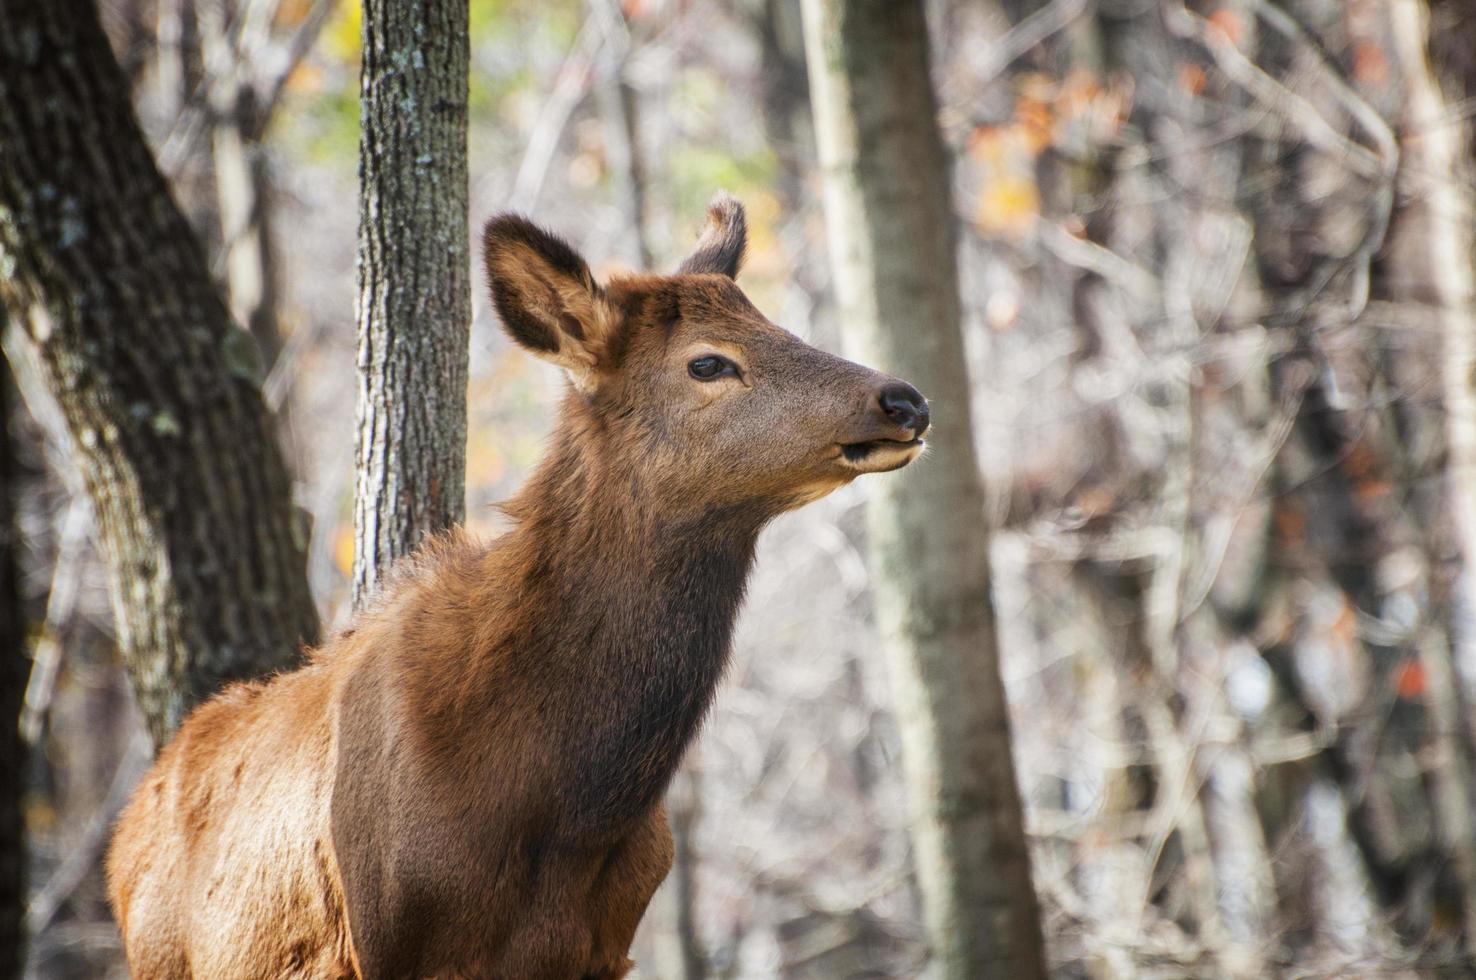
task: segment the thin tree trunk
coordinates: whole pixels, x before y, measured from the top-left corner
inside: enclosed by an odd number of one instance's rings
[[[1471,331],[1476,309],[1476,289],[1470,216],[1474,201],[1468,189],[1469,163],[1465,157],[1465,130],[1446,101],[1426,55],[1427,7],[1421,0],[1396,0],[1390,11],[1394,45],[1407,78],[1409,125],[1416,135],[1408,152],[1411,166],[1420,177],[1427,245],[1429,289],[1440,308],[1448,470],[1456,526],[1468,567],[1476,557],[1476,338]],[[1476,576],[1467,571],[1467,601],[1475,609]]]
[[[283,86],[317,39],[334,5],[334,0],[313,0],[283,44],[285,56],[280,64],[267,57],[282,1],[246,2],[239,0],[203,0],[196,11],[205,73],[205,97],[209,110],[210,163],[214,182],[220,246],[217,268],[223,268],[228,304],[235,319],[257,339],[267,373],[272,370],[284,344],[279,325],[280,281],[272,220],[275,209],[275,181],[264,135],[277,108]]]
[[[805,29],[836,292],[851,354],[916,383],[931,397],[937,422],[929,438],[936,460],[874,485],[869,520],[877,620],[892,664],[917,868],[938,975],[950,978],[1030,978],[1045,973],[1039,917],[1010,746],[1009,719],[999,668],[990,591],[984,499],[972,442],[956,268],[956,231],[950,198],[950,169],[937,126],[922,3],[912,0],[805,0]]]
[[[467,178],[468,0],[368,0],[364,6],[362,40],[358,323],[358,444],[355,522],[354,602],[367,602],[391,561],[412,551],[425,536],[461,522],[464,517],[467,357],[470,318]]]
[[[701,857],[694,838],[702,815],[702,778],[694,751],[685,757],[667,792],[666,805],[675,848],[667,885],[653,897],[655,920],[667,928],[656,937],[658,974],[667,980],[705,980],[708,966],[696,920],[698,867]],[[597,92],[604,124],[610,164],[634,247],[634,256],[641,269],[649,269],[653,262],[646,212],[646,170],[639,133],[639,93],[625,76],[626,63],[636,44],[631,25],[619,0],[590,0],[592,15],[610,18],[608,31],[621,34],[623,41],[606,42],[603,55],[605,77]]]
[[[156,54],[154,72],[154,86],[162,118],[169,119],[177,117],[189,91],[185,13],[186,0],[156,0]]]
[[[760,65],[758,74],[766,135],[778,158],[781,193],[787,209],[801,205],[805,198],[805,182],[810,161],[814,158],[813,134],[808,117],[809,86],[805,63],[802,18],[799,0],[761,0],[753,16],[754,30],[760,45]]]
[[[156,744],[162,744],[192,706],[229,681],[291,666],[319,633],[316,611],[306,583],[303,534],[294,521],[290,482],[260,395],[254,345],[230,320],[196,242],[149,153],[128,101],[130,92],[87,0],[0,0],[0,231],[0,259],[11,272],[0,292],[36,347],[49,385],[63,409],[94,504],[107,553],[120,648]]]
[[[646,219],[647,203],[645,162],[641,150],[639,118],[639,94],[627,77],[626,68],[629,57],[636,45],[633,28],[619,0],[590,0],[591,15],[607,19],[607,30],[611,36],[601,50],[603,79],[597,87],[596,95],[604,125],[603,129],[609,164],[627,227],[631,230],[635,261],[640,269],[651,269],[653,260]]]
[[[13,395],[10,376],[4,356],[0,353],[0,980],[17,980],[22,976],[24,941],[27,851],[22,804],[26,779],[26,746],[20,734],[19,721],[27,679],[26,636],[18,572],[20,539],[13,506],[18,469],[11,446],[10,429]],[[0,332],[5,322],[5,310],[0,306]]]
[[[1470,219],[1473,199],[1467,188],[1470,178],[1465,127],[1455,123],[1427,54],[1429,9],[1422,0],[1398,0],[1390,6],[1392,45],[1402,65],[1408,92],[1409,124],[1418,135],[1408,151],[1412,164],[1430,184],[1423,194],[1430,289],[1440,309],[1447,460],[1447,490],[1464,565],[1462,602],[1449,604],[1476,614],[1476,376],[1476,338],[1472,335],[1476,304]],[[1467,948],[1476,942],[1476,840],[1473,836],[1471,771],[1461,738],[1463,713],[1451,646],[1462,639],[1451,629],[1451,643],[1427,638],[1419,645],[1427,679],[1426,700],[1432,723],[1432,764],[1442,836],[1461,890]]]
[[[697,762],[690,755],[678,772],[668,790],[666,801],[675,849],[672,868],[666,883],[653,900],[665,906],[657,910],[664,928],[656,937],[656,974],[665,980],[704,980],[708,975],[707,962],[696,921],[697,869],[698,856],[694,832],[701,813],[701,773]]]
[[[640,269],[651,269],[654,261],[645,217],[647,209],[646,172],[640,149],[638,92],[625,76],[624,59],[611,66],[612,75],[600,89],[601,109],[608,121],[611,169],[622,178],[621,202],[634,242],[636,260]]]
[[[210,158],[214,178],[227,303],[235,320],[257,338],[265,368],[269,372],[282,347],[277,322],[278,286],[268,220],[272,206],[270,173],[260,138],[267,120],[247,73],[251,67],[240,36],[258,37],[269,33],[273,4],[240,5],[220,0],[212,0],[199,6],[201,44],[207,71],[207,99],[210,115]]]
[[[273,206],[270,200],[273,190],[269,164],[260,144],[249,134],[248,123],[239,118],[218,121],[212,131],[212,144],[229,300],[234,318],[256,338],[265,370],[270,371],[283,347],[278,320],[279,287],[270,221]]]

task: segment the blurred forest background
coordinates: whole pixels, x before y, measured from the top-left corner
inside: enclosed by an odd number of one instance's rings
[[[935,402],[934,412],[971,415],[987,514],[945,514],[951,536],[989,538],[997,632],[1042,929],[1052,973],[1063,977],[1456,976],[1476,969],[1476,399],[1472,399],[1476,10],[1461,0],[928,0],[937,121],[950,154],[970,404]],[[863,480],[766,531],[726,686],[671,795],[679,858],[637,941],[641,975],[669,980],[918,976],[929,954],[907,826],[898,720],[873,609]],[[603,276],[634,268],[674,269],[718,187],[747,203],[751,256],[740,282],[767,316],[824,348],[840,351],[848,327],[834,295],[800,0],[473,0],[470,6],[470,221],[515,208],[569,237]],[[297,504],[312,518],[306,577],[325,626],[349,616],[355,541],[355,263],[361,16],[356,0],[100,0],[101,15],[151,146],[240,326],[255,340]],[[26,976],[51,979],[125,975],[99,871],[110,824],[153,750],[119,655],[103,553],[71,439],[26,333],[11,324],[3,345],[12,370],[4,489],[13,503],[25,648],[0,674],[29,753],[4,790],[20,789],[27,847]],[[496,534],[496,509],[535,463],[563,381],[503,338],[473,275],[466,456],[466,524]]]

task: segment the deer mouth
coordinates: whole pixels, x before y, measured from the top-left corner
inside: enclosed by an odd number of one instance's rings
[[[926,443],[921,437],[907,441],[880,439],[840,445],[841,456],[850,468],[865,472],[886,472],[900,468],[913,461],[921,452]]]

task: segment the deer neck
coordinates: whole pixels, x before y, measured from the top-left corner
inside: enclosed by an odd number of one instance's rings
[[[541,661],[539,673],[558,689],[547,692],[570,784],[568,822],[585,829],[619,825],[648,811],[660,798],[707,711],[727,662],[734,625],[766,513],[754,506],[673,511],[655,504],[659,489],[645,485],[639,453],[603,457],[584,450],[561,431],[549,457],[510,509],[520,524],[516,532],[523,571],[518,592],[533,616],[524,625],[524,655]]]

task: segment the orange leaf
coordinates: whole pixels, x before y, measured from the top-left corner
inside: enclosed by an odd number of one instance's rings
[[[1206,85],[1206,74],[1200,66],[1190,63],[1186,63],[1180,66],[1178,74],[1178,83],[1180,88],[1191,97],[1199,97],[1203,92]]]
[[[1219,8],[1207,19],[1210,26],[1223,34],[1225,38],[1233,44],[1238,45],[1245,35],[1245,25],[1240,14],[1236,11],[1228,8]]]
[[[1037,102],[1049,102],[1055,98],[1057,84],[1053,76],[1040,72],[1026,72],[1018,76],[1015,81],[1015,88],[1018,95],[1024,99]]]
[[[1016,325],[1020,311],[1020,297],[1011,290],[999,290],[992,293],[987,301],[985,310],[986,320],[991,329],[1000,332],[1008,331]]]
[[[1389,63],[1384,51],[1377,45],[1367,42],[1360,42],[1353,48],[1353,76],[1364,84],[1374,86],[1383,84],[1389,78]]]
[[[344,576],[351,576],[356,548],[354,530],[352,523],[342,523],[336,528],[333,539],[333,552],[334,564]]]
[[[1037,155],[1053,142],[1054,117],[1050,104],[1023,96],[1017,101],[1015,114],[1027,148],[1032,155]]]
[[[1344,601],[1336,619],[1328,626],[1328,633],[1345,647],[1350,646],[1355,642],[1357,635],[1357,615],[1353,604],[1344,597]]]
[[[283,0],[277,7],[274,17],[274,26],[282,28],[294,28],[301,24],[307,17],[313,6],[309,0]]]
[[[1424,667],[1417,661],[1411,661],[1400,665],[1394,672],[1394,681],[1397,694],[1401,699],[1412,700],[1419,697],[1424,693],[1426,685],[1426,677]]]
[[[983,232],[1009,237],[1020,237],[1030,230],[1040,211],[1039,191],[1031,178],[1012,175],[1003,175],[988,182],[981,196],[975,222]]]
[[[1000,165],[1005,158],[1007,149],[1007,132],[1001,127],[982,125],[974,129],[967,139],[967,152],[973,158],[987,164]]]
[[[1354,493],[1359,500],[1367,503],[1386,498],[1393,490],[1393,483],[1386,479],[1375,479],[1371,478],[1358,481],[1354,486]]]
[[[285,86],[287,90],[296,94],[315,94],[323,90],[324,84],[324,72],[319,66],[307,61],[300,63],[291,73],[286,81]]]
[[[1282,499],[1277,502],[1274,511],[1274,523],[1279,536],[1283,543],[1291,547],[1299,546],[1306,536],[1306,518],[1299,504]]]
[[[1341,462],[1341,468],[1352,480],[1360,480],[1374,477],[1379,467],[1379,460],[1373,449],[1364,441],[1359,441],[1348,451]]]
[[[1072,70],[1063,83],[1056,99],[1058,114],[1068,118],[1073,118],[1083,115],[1092,109],[1094,103],[1103,93],[1103,88],[1095,75],[1083,69]]]

